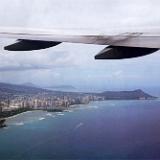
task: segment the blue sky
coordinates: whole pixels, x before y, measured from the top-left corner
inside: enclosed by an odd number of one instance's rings
[[[160,75],[159,69],[160,67],[160,51],[148,56],[133,59],[121,60],[98,61],[94,60],[94,56],[106,46],[63,43],[55,47],[44,50],[31,52],[7,52],[2,49],[4,45],[14,42],[16,40],[0,39],[0,46],[1,50],[0,59],[0,82],[18,83],[17,84],[29,82],[42,86],[51,86],[65,84],[74,86],[78,88],[104,90],[120,89],[127,88],[132,89],[136,88],[159,87]],[[160,25],[159,10],[160,2],[157,0],[136,0],[132,1],[126,0],[121,1],[117,0],[64,0],[62,1],[56,0],[1,0],[0,11],[0,27],[16,27],[50,29],[60,28],[61,29],[67,28],[82,29],[93,29],[100,30],[102,33],[109,29],[144,27],[157,27]]]

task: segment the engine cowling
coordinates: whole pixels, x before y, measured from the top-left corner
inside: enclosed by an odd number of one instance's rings
[[[104,49],[99,53],[95,56],[95,59],[122,59],[131,58],[143,56],[150,54],[159,50],[160,49],[154,48],[146,48],[134,47],[130,47],[114,46],[109,46]]]
[[[11,51],[28,51],[37,50],[49,48],[57,45],[61,43],[61,42],[48,41],[32,40],[27,40],[21,39],[19,40],[15,43],[7,46],[3,48],[6,50]]]

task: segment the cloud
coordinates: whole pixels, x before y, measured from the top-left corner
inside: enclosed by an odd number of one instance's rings
[[[17,71],[33,70],[41,70],[48,69],[48,68],[40,66],[27,66],[24,65],[20,66],[14,66],[0,67],[0,72],[4,72]]]
[[[0,72],[3,71],[14,71],[33,70],[52,69],[57,68],[72,67],[76,67],[77,64],[75,63],[73,54],[70,54],[68,51],[62,50],[60,48],[63,48],[64,47],[60,47],[58,49],[54,49],[54,48],[46,50],[40,51],[38,52],[40,53],[34,52],[9,52],[9,53],[5,51],[4,53],[1,53],[0,58]]]
[[[113,75],[114,76],[119,77],[123,75],[123,71],[121,70],[116,71]]]

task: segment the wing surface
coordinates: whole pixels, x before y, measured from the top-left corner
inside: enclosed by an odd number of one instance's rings
[[[62,30],[62,32],[43,30],[17,30],[19,29],[13,30],[15,29],[1,30],[0,28],[0,38],[13,38],[18,40],[17,42],[11,45],[4,47],[5,50],[14,51],[28,51],[48,48],[59,44],[63,42],[76,43],[91,44],[102,45],[106,45],[113,50],[111,51],[107,46],[107,50],[106,48],[97,55],[94,57],[97,59],[112,59],[129,58],[141,56],[149,54],[156,51],[160,48],[160,34],[154,33],[131,32],[128,32],[116,34],[111,33],[109,34],[86,34],[78,32],[73,32],[67,33]],[[103,51],[103,57],[99,56]],[[114,56],[109,56],[111,58],[108,58],[108,55],[112,54]],[[129,54],[131,55],[125,55],[127,54],[125,53]]]

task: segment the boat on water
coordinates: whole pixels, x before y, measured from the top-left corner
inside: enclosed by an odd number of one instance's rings
[[[3,118],[4,119],[0,118],[0,128],[7,126],[5,124],[5,122],[6,120]]]

